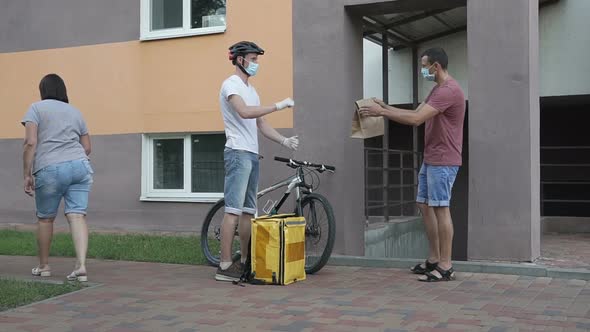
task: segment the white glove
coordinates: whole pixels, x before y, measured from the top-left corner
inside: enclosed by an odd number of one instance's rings
[[[299,143],[298,136],[292,136],[294,137],[284,138],[281,144],[286,147],[292,150],[297,150]]]
[[[277,110],[281,110],[288,107],[292,107],[294,106],[294,102],[292,98],[287,98],[282,101],[275,103]]]

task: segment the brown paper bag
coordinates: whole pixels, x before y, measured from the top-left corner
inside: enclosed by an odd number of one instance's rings
[[[364,139],[384,135],[384,121],[383,117],[366,117],[360,116],[359,111],[360,107],[364,106],[368,106],[374,104],[374,101],[371,99],[363,99],[355,102],[355,106],[356,108],[353,115],[352,126],[352,131],[351,138],[359,138]]]

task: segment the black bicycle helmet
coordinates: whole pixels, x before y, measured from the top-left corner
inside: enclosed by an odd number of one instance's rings
[[[234,65],[236,60],[238,56],[244,56],[247,54],[254,53],[259,55],[263,55],[265,51],[253,42],[245,41],[241,41],[229,47],[229,59]]]

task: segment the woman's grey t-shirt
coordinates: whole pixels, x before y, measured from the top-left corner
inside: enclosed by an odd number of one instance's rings
[[[27,122],[35,123],[38,127],[37,136],[37,146],[34,159],[33,170],[33,174],[47,166],[63,162],[87,158],[85,151],[80,142],[80,136],[88,134],[87,127],[82,115],[78,110],[69,104],[57,100],[47,99],[31,105],[21,122],[24,126]]]

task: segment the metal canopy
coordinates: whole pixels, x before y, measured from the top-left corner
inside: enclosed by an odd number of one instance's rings
[[[362,15],[364,27],[364,38],[376,43],[382,46],[384,35],[387,40],[387,45],[395,51],[407,48],[412,48],[429,41],[467,30],[467,21],[466,0],[448,1],[440,2],[446,5],[433,9],[431,5],[429,10],[419,10],[400,12],[391,12],[410,9],[413,7],[406,6],[403,1],[399,0],[366,5],[352,6],[347,8],[351,13]],[[558,2],[560,0],[539,0],[539,8]]]

